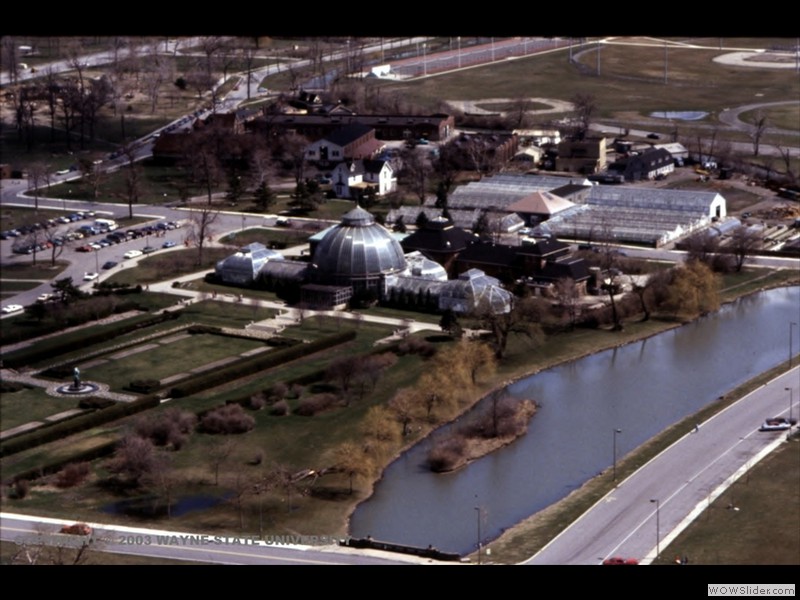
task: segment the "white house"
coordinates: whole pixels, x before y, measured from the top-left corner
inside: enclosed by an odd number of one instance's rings
[[[382,196],[397,190],[397,177],[390,163],[382,160],[356,160],[339,163],[332,172],[332,189],[338,198],[356,198],[370,187],[374,188],[377,196]]]

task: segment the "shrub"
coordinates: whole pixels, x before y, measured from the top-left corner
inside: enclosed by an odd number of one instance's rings
[[[130,382],[127,387],[131,391],[138,393],[149,394],[158,390],[161,386],[160,380],[150,379],[138,379]]]
[[[0,393],[6,394],[7,393],[11,393],[22,390],[25,386],[20,382],[12,381],[8,381],[2,380],[0,383]]]
[[[78,407],[82,409],[100,409],[107,408],[115,404],[115,401],[107,398],[105,398],[90,396],[91,397],[79,399]]]
[[[256,393],[258,394],[251,395],[247,402],[247,408],[254,410],[260,410],[265,406],[267,402],[265,398],[263,393]]]
[[[397,351],[400,356],[407,354],[419,354],[427,359],[436,353],[436,347],[429,341],[417,338],[411,337],[398,344]]]
[[[202,432],[212,434],[235,434],[247,432],[255,427],[255,419],[245,413],[241,405],[233,403],[213,410],[205,414],[201,419],[198,429]]]
[[[430,469],[435,472],[442,472],[452,470],[459,462],[463,458],[466,447],[466,442],[462,436],[456,434],[435,444],[429,452],[427,462]]]
[[[90,474],[90,466],[88,462],[82,462],[80,463],[71,463],[67,465],[57,474],[55,483],[58,488],[66,488],[73,487],[83,481]]]
[[[170,445],[176,450],[180,449],[185,443],[197,421],[197,417],[193,413],[176,408],[170,408],[156,415],[147,416],[137,420],[134,429],[138,435],[151,441],[155,446],[163,446]]]
[[[23,499],[27,496],[30,489],[30,483],[25,479],[17,479],[12,485],[9,491],[9,497],[12,499]]]
[[[323,394],[317,394],[301,400],[298,406],[295,410],[295,414],[302,416],[313,416],[331,408],[336,404],[337,398],[334,394],[327,393]]]
[[[289,393],[289,389],[287,385],[283,382],[279,382],[274,384],[269,388],[265,392],[268,400],[271,404],[283,399],[287,397]]]
[[[270,411],[270,415],[281,416],[286,416],[289,412],[289,406],[286,400],[280,400],[273,405]]]

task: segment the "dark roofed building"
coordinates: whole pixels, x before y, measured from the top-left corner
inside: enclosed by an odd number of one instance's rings
[[[672,156],[665,148],[654,148],[639,154],[634,154],[620,159],[609,165],[608,170],[624,177],[624,181],[636,181],[646,179],[654,179],[660,175],[666,175],[674,171],[674,160]]]
[[[383,147],[383,143],[375,139],[375,130],[368,126],[356,123],[339,128],[323,138],[312,143],[307,148],[305,154],[307,160],[324,165],[339,163],[345,160],[368,159],[373,156]]]
[[[452,221],[440,216],[428,221],[402,241],[401,245],[405,252],[419,251],[428,258],[442,265],[452,277],[455,273],[454,267],[456,256],[470,245],[478,241],[477,237],[473,234],[453,225]]]
[[[287,131],[291,130],[312,140],[317,140],[323,138],[342,126],[352,124],[362,124],[375,130],[377,139],[388,140],[419,139],[423,138],[433,141],[447,140],[455,129],[454,116],[445,114],[421,115],[374,115],[342,114],[332,111],[328,114],[280,114],[268,113],[266,108],[263,117],[246,125],[253,130]]]
[[[545,274],[556,272],[564,266],[553,268],[553,264],[575,264],[574,269],[586,268],[584,259],[570,258],[569,245],[553,238],[544,238],[538,239],[528,238],[521,246],[512,246],[500,244],[483,243],[473,244],[463,251],[456,259],[456,268],[459,273],[475,267],[509,284],[520,278],[525,278],[535,280]]]

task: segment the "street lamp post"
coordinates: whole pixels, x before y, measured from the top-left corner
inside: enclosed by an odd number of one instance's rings
[[[609,276],[604,281],[605,288],[609,295],[612,309],[613,325],[613,330],[616,331],[620,330],[621,328],[618,318],[615,302],[613,291],[613,285],[612,280]]]
[[[95,273],[98,273],[99,275],[99,260],[98,258],[99,248],[95,248],[95,253],[94,251],[95,256],[96,268]]]
[[[427,61],[426,44],[424,41],[422,45],[423,49],[423,60],[424,72],[424,76],[427,76]]]
[[[478,556],[477,554],[478,565],[482,564],[481,563],[481,527],[480,529],[481,521],[481,511],[480,506],[476,506],[475,509],[477,513],[477,544]]]
[[[790,322],[789,337],[789,369],[793,368],[792,367],[793,347],[792,345],[793,337],[792,335],[794,326],[798,326],[796,322]]]
[[[617,455],[617,435],[623,431],[620,429],[614,429],[613,432],[613,481],[616,481]]]
[[[650,499],[650,502],[656,504],[656,519],[657,541],[657,550],[656,559],[660,558],[660,503],[659,499]]]
[[[789,420],[790,424],[791,424],[793,417],[793,389],[790,387],[786,387],[785,390],[790,392],[789,398]]]

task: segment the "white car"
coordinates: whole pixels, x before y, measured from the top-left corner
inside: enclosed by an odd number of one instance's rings
[[[47,302],[53,298],[54,298],[54,294],[52,293],[42,293],[37,297],[37,301],[42,302]]]
[[[84,281],[93,281],[97,279],[99,277],[98,273],[94,272],[86,272],[83,278]]]
[[[143,255],[143,252],[139,250],[129,250],[123,254],[124,259],[129,259],[138,257]]]
[[[2,308],[2,314],[8,314],[15,313],[24,310],[24,306],[17,304],[11,304]]]

